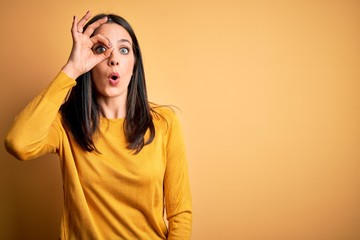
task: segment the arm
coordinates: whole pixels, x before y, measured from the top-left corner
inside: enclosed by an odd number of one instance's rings
[[[44,92],[35,97],[21,112],[16,118],[13,125],[5,139],[5,146],[9,153],[10,153],[20,160],[28,160],[42,155],[46,153],[55,153],[59,145],[58,130],[56,124],[54,124],[58,111],[68,92],[76,83],[73,79],[69,78],[65,73],[60,72]]]
[[[189,180],[185,150],[185,146],[179,121],[175,115],[173,115],[172,119],[168,120],[169,126],[168,132],[167,155],[167,163],[164,181],[165,199],[167,216],[169,223],[169,232],[168,239],[171,240],[179,239],[183,240],[190,239],[192,223],[192,211],[190,187]]]
[[[12,154],[19,159],[24,160],[36,157],[46,153],[56,152],[59,144],[58,129],[59,119],[55,122],[56,117],[60,107],[64,101],[68,92],[76,83],[74,79],[86,72],[90,71],[93,67],[105,59],[109,57],[112,51],[109,41],[99,34],[92,36],[95,30],[107,21],[106,17],[96,21],[88,26],[83,33],[83,28],[86,22],[90,18],[91,14],[89,12],[79,21],[74,17],[71,30],[73,42],[72,50],[68,61],[59,74],[43,93],[34,98],[20,114],[16,119],[5,140],[5,148]],[[96,43],[100,43],[107,47],[107,50],[101,54],[94,54],[92,48]]]

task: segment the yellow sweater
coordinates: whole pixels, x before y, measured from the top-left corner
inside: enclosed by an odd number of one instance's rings
[[[165,108],[156,109],[166,120],[154,116],[154,122],[156,133],[155,138],[151,144],[147,145],[136,155],[126,148],[127,144],[122,128],[123,119],[109,119],[101,118],[100,123],[100,132],[95,139],[95,144],[101,154],[86,152],[79,147],[62,125],[59,109],[71,88],[76,85],[76,81],[61,71],[44,92],[33,99],[17,117],[5,140],[6,149],[17,158],[23,160],[31,159],[49,153],[57,153],[60,159],[63,182],[64,204],[61,225],[60,239],[103,239],[107,240],[118,239],[150,239],[190,239],[192,216],[191,199],[184,143],[178,119],[172,111]],[[169,224],[168,229],[164,220],[164,208]]]

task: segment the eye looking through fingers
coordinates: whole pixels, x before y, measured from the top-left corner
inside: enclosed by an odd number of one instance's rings
[[[94,46],[92,50],[93,50],[94,53],[99,54],[103,53],[108,49],[103,45],[96,45],[98,46]]]

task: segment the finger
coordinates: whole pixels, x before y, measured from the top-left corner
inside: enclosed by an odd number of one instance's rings
[[[86,29],[84,33],[86,35],[90,37],[98,27],[99,27],[103,24],[107,22],[107,16],[106,16],[102,18],[89,25]]]
[[[111,54],[113,50],[113,48],[110,48],[108,49],[104,52],[98,55],[100,59],[101,58],[103,60],[110,57]]]
[[[71,30],[73,37],[74,35],[77,31],[77,25],[78,21],[76,16],[73,16],[73,20]]]
[[[83,28],[87,21],[90,19],[91,15],[90,11],[87,11],[86,13],[77,24],[77,26],[76,24],[77,30],[76,28],[77,32],[81,33],[83,32]]]
[[[104,52],[103,53],[94,55],[94,66],[105,60],[110,57],[113,50],[113,48],[109,48],[111,49],[108,49]]]
[[[108,38],[105,37],[100,34],[96,34],[96,35],[90,38],[91,41],[94,46],[96,44],[99,43],[103,44],[107,49],[108,47],[108,49],[112,47],[111,44],[111,43]]]

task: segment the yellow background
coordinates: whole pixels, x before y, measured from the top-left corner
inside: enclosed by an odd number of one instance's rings
[[[347,0],[312,1],[248,0],[230,1],[191,0],[173,1],[161,0],[145,1],[135,0],[69,1],[23,1],[13,0],[0,2],[1,33],[0,42],[1,63],[0,84],[0,138],[3,139],[16,114],[51,81],[66,61],[71,47],[70,27],[73,15],[81,15],[89,9],[93,12],[117,13],[129,20],[138,36],[142,48],[150,100],[163,104],[173,104],[179,107],[188,149],[189,165],[193,196],[193,240],[241,239],[251,240],[360,240],[360,2]],[[62,189],[59,163],[56,156],[48,156],[28,162],[17,162],[0,145],[0,239],[57,239],[62,203]]]

